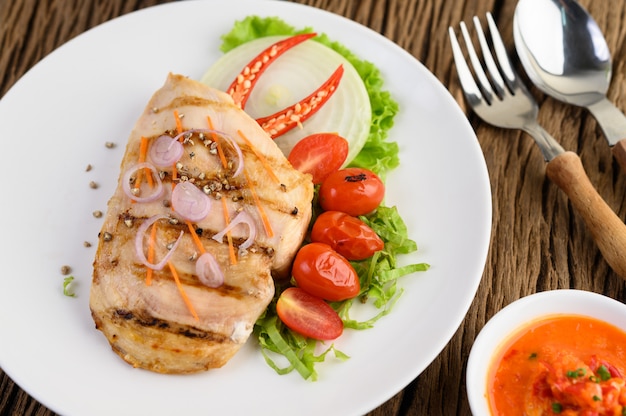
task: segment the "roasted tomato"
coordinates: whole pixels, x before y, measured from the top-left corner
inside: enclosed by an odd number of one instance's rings
[[[331,340],[335,339],[341,335],[343,331],[343,323],[336,311],[320,298],[312,295],[300,288],[292,287],[282,292],[277,302],[276,307],[277,315],[286,326],[292,330],[299,333],[304,336],[320,340]]]
[[[376,252],[384,248],[384,243],[378,235],[367,225],[359,219],[345,213],[337,211],[327,211],[318,216],[312,228],[311,235],[311,241],[323,243],[327,244],[340,254],[349,260],[362,260],[372,256]]]
[[[288,159],[294,168],[305,173],[311,173],[313,184],[320,184],[329,174],[338,170],[344,163],[348,155],[349,147],[347,140],[337,134],[331,133],[317,133],[306,137],[297,142],[289,154]]]
[[[358,168],[346,168],[331,173],[323,182],[319,190],[319,201],[322,208],[326,211],[339,211],[344,212],[353,216],[365,215],[375,210],[380,204],[383,199],[385,191],[384,183],[375,173],[366,169]]]
[[[339,254],[328,245],[321,243],[311,243],[302,247],[298,252],[293,263],[292,274],[298,286],[313,295],[329,301],[339,301],[355,297],[360,292],[360,283],[358,275],[347,259]]]

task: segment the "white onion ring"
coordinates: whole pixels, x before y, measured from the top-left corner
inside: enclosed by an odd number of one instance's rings
[[[177,183],[172,192],[171,201],[173,209],[184,218],[192,222],[198,222],[204,219],[209,213],[211,209],[211,201],[209,197],[195,185],[188,181],[186,181]]]
[[[209,129],[190,129],[178,135],[173,139],[179,141],[180,138],[186,135],[196,133],[202,133],[210,135],[212,134],[216,134],[222,137],[228,141],[230,145],[234,148],[237,154],[238,160],[237,168],[233,174],[233,177],[237,177],[243,171],[243,167],[244,163],[243,154],[241,149],[234,139],[227,134],[223,132],[217,130]]]
[[[256,238],[257,230],[256,224],[253,218],[245,211],[240,211],[237,215],[223,230],[211,237],[215,240],[221,243],[225,234],[232,230],[236,226],[239,224],[247,224],[249,229],[249,234],[248,238],[244,243],[239,246],[240,249],[244,250],[251,246],[254,242]]]
[[[224,274],[215,258],[212,254],[205,252],[196,260],[196,274],[201,283],[209,287],[214,288],[221,286],[224,281]]]
[[[141,203],[150,202],[160,198],[163,192],[163,186],[157,170],[152,164],[145,162],[134,165],[128,169],[124,175],[122,182],[122,187],[125,194],[131,199]],[[156,184],[156,187],[150,195],[146,197],[140,197],[132,193],[130,181],[133,173],[141,169],[146,169],[146,168],[150,170]]]
[[[143,221],[137,232],[135,239],[135,248],[136,254],[139,259],[145,266],[155,270],[161,270],[167,263],[173,254],[179,244],[184,233],[182,230],[179,236],[172,247],[160,262],[154,264],[149,262],[144,254],[143,243],[144,237],[149,227],[157,221],[161,219],[168,219],[169,217],[165,215],[155,215]]]
[[[181,157],[184,151],[182,143],[178,140],[166,135],[161,135],[150,146],[148,154],[150,159],[154,165],[160,168],[165,168],[174,165]]]

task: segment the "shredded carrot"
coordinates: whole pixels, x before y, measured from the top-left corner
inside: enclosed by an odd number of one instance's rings
[[[228,243],[229,251],[229,255],[231,264],[233,265],[237,264],[237,258],[235,254],[232,238],[230,231],[226,233]],[[230,221],[227,204],[225,198],[221,198],[223,208],[224,218],[227,227],[229,225]]]
[[[170,260],[167,263],[174,278],[177,287],[180,293],[183,300],[189,311],[196,321],[198,321],[199,317],[185,291],[181,283],[177,272]]]
[[[236,130],[239,135],[246,143],[261,162],[269,174],[272,179],[279,183],[281,182],[275,174],[267,160],[265,158],[253,145],[243,133],[241,130]]]
[[[177,130],[177,134],[181,134],[183,131],[182,123],[181,118],[177,110],[174,110],[174,116]]]
[[[254,186],[247,173],[244,168],[244,174],[247,182],[254,201],[261,216],[265,231],[268,237],[273,237],[273,231],[271,225],[267,216],[254,187]]]
[[[175,120],[177,130],[177,134],[181,134],[183,131],[182,123],[181,119],[177,110],[174,110],[173,112]],[[177,178],[177,169],[175,164],[172,168],[172,187],[173,189],[175,185],[175,181]],[[182,141],[182,137],[178,140]]]
[[[212,137],[215,142],[216,142],[218,154],[221,161],[224,169],[227,168],[228,164],[225,155],[221,146],[220,141],[218,141],[216,135],[212,133]],[[213,131],[214,127],[211,119],[210,116],[207,116],[207,120],[209,128]]]
[[[144,171],[145,171],[150,187],[153,187],[154,184],[151,171],[147,168],[142,170],[138,170],[134,185],[134,189],[140,189],[142,181]],[[138,163],[142,163],[145,162],[147,153],[148,141],[143,135],[141,138],[139,154]],[[135,200],[131,200],[131,204],[137,203]]]
[[[142,136],[141,151],[141,162],[145,162],[147,157],[148,141],[148,139]],[[154,185],[154,180],[151,173],[150,169],[146,168],[145,170],[147,174],[147,179],[150,187],[152,188]]]
[[[148,141],[147,137],[142,136],[141,139],[139,159],[139,163],[144,163],[147,157]],[[154,187],[154,181],[150,169],[146,168],[144,170],[146,173],[147,179],[150,187]],[[135,188],[139,188],[141,184],[142,178],[139,171],[135,184]]]
[[[156,223],[154,223],[151,228],[150,238],[149,243],[147,260],[152,264],[154,260],[154,245],[156,237]],[[152,284],[153,269],[148,267],[146,271],[146,285],[149,286]]]
[[[187,220],[186,223],[190,231],[190,233],[194,242],[198,248],[201,253],[205,253],[206,251],[204,247],[190,221]]]

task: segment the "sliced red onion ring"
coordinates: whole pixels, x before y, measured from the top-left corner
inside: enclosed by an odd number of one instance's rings
[[[240,249],[244,250],[251,246],[254,242],[256,238],[257,231],[256,224],[253,218],[245,211],[240,211],[237,215],[223,230],[211,237],[215,240],[221,243],[223,240],[224,235],[230,231],[239,224],[247,224],[249,229],[249,234],[248,238],[244,243],[239,246]]]
[[[145,162],[134,165],[128,169],[124,175],[122,184],[123,190],[129,198],[137,202],[150,202],[160,198],[163,192],[163,186],[157,170],[152,164]],[[146,169],[146,168],[150,170],[155,182],[156,186],[150,195],[145,197],[141,197],[134,194],[130,183],[130,179],[135,172],[141,169]]]
[[[209,287],[214,288],[221,286],[224,281],[224,274],[214,256],[206,251],[196,260],[196,274],[201,283]]]
[[[135,240],[135,248],[136,254],[140,261],[146,266],[154,270],[161,270],[167,263],[178,246],[184,233],[182,230],[179,236],[172,247],[160,262],[153,264],[148,261],[144,253],[143,243],[145,235],[149,227],[157,221],[161,219],[169,219],[169,217],[165,215],[156,215],[144,220],[137,232]]]
[[[223,132],[217,130],[207,129],[192,129],[181,133],[174,138],[174,140],[179,141],[180,138],[190,134],[197,133],[202,133],[206,135],[210,135],[214,134],[218,135],[228,141],[230,145],[234,148],[237,154],[238,159],[237,168],[233,174],[233,177],[237,177],[243,170],[244,161],[243,156],[241,149],[234,139],[227,134]]]
[[[167,135],[161,135],[153,142],[148,151],[148,155],[153,164],[160,168],[165,168],[174,165],[181,157],[184,151],[182,143],[174,138]]]
[[[172,192],[172,205],[175,211],[187,220],[194,222],[198,222],[204,219],[209,213],[211,209],[211,200],[207,195],[191,182],[185,181],[177,183]]]

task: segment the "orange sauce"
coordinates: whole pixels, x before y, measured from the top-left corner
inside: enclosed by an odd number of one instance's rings
[[[505,416],[520,415],[626,415],[626,332],[608,323],[592,318],[573,315],[558,315],[536,321],[526,326],[503,345],[492,362],[488,378],[488,394],[490,409],[493,415]]]

